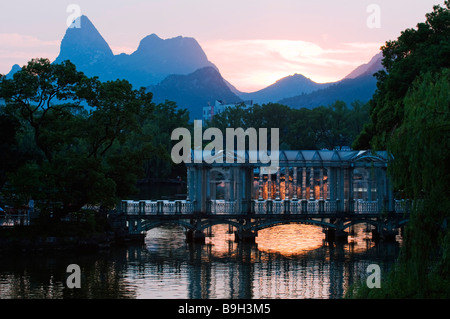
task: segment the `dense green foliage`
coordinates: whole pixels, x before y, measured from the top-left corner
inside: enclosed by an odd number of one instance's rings
[[[360,297],[395,298],[450,298],[450,237],[448,229],[450,214],[450,112],[450,1],[445,1],[446,9],[436,5],[433,12],[427,15],[427,23],[418,24],[417,30],[408,29],[395,41],[389,41],[383,49],[384,63],[388,72],[379,75],[379,89],[372,102],[371,115],[371,124],[365,128],[356,144],[361,145],[362,141],[376,147],[386,147],[393,157],[389,170],[396,190],[414,201],[414,209],[407,227],[403,245],[397,266],[383,283],[381,289],[368,289],[364,285],[349,295]]]
[[[189,122],[189,112],[185,109],[181,109],[177,108],[177,104],[171,101],[165,101],[165,103],[155,105],[151,116],[151,120],[147,120],[142,129],[145,136],[152,136],[151,142],[153,146],[153,150],[149,155],[150,157],[144,162],[145,174],[145,178],[164,178],[182,176],[186,175],[186,166],[174,164],[170,156],[171,150],[174,143],[171,139],[171,134],[174,129],[180,127],[184,127],[188,128],[193,126]]]
[[[246,108],[240,104],[235,107],[228,108],[222,113],[214,116],[209,126],[219,128],[224,132],[227,127],[246,129],[252,127],[256,129],[263,128],[279,128],[280,140],[280,149],[334,149],[335,147],[350,146],[352,142],[359,133],[364,125],[368,120],[368,105],[355,101],[350,108],[342,101],[337,101],[329,106],[323,106],[312,109],[303,108],[299,109],[290,108],[284,105],[272,103],[260,105],[256,104],[251,108]]]
[[[136,90],[125,80],[101,82],[96,78],[88,78],[69,61],[53,65],[46,59],[34,59],[16,73],[12,79],[1,78],[0,95],[6,104],[0,110],[0,121],[2,125],[2,134],[0,143],[2,163],[0,174],[0,190],[3,196],[18,205],[27,203],[29,199],[35,199],[38,208],[45,212],[51,212],[58,217],[78,211],[85,205],[112,207],[118,200],[135,192],[137,179],[151,176],[152,171],[145,172],[144,166],[170,154],[170,130],[172,126],[187,123],[186,111],[179,111],[170,103],[154,105],[151,94],[143,88]],[[160,165],[157,169],[171,175],[170,161],[167,168]]]
[[[409,28],[402,32],[397,40],[389,41],[382,47],[383,55],[382,63],[385,69],[377,73],[377,89],[370,103],[370,122],[366,125],[358,138],[353,145],[355,149],[386,149],[388,141],[394,130],[402,124],[405,109],[404,98],[415,79],[422,74],[428,72],[438,72],[443,68],[450,68],[450,28],[449,23],[450,17],[449,4],[447,0],[444,7],[435,6],[433,12],[426,14],[426,22],[418,23],[416,29]]]

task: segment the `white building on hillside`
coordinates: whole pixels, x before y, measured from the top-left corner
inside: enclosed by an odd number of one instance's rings
[[[210,105],[203,107],[203,111],[202,115],[203,121],[210,121],[215,115],[220,114],[225,111],[226,108],[231,107],[233,107],[242,104],[247,108],[247,107],[251,107],[253,104],[253,100],[235,103],[228,103],[228,105],[225,101],[221,100],[216,100],[213,106],[209,104],[211,103],[207,103]]]

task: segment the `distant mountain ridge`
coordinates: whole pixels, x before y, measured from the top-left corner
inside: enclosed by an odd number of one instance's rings
[[[371,99],[376,89],[377,80],[372,74],[365,74],[354,78],[344,79],[333,84],[325,88],[309,93],[283,99],[277,102],[293,108],[307,108],[311,109],[320,106],[327,106],[338,100],[342,101],[349,105],[356,100],[358,100],[364,103]]]
[[[330,85],[329,83],[321,84],[317,83],[306,77],[300,74],[296,74],[289,76],[285,77],[277,81],[273,84],[265,88],[255,92],[251,93],[242,93],[237,95],[244,100],[251,100],[255,103],[261,104],[271,102],[276,102],[286,98],[294,96],[305,93],[310,93],[317,90],[324,88]]]
[[[110,47],[89,19],[85,16],[78,17],[80,28],[68,28],[61,42],[59,55],[54,62],[59,63],[69,57],[73,63],[80,64],[79,68],[86,65],[92,65],[108,59],[112,59],[114,55]]]
[[[179,107],[188,109],[192,119],[202,118],[202,107],[217,100],[223,100],[229,103],[239,102],[243,100],[253,100],[254,103],[263,104],[271,102],[284,104],[296,108],[304,107],[309,108],[331,104],[337,100],[342,100],[348,104],[357,99],[366,102],[371,98],[376,89],[376,80],[372,75],[382,68],[381,62],[382,56],[381,52],[376,55],[366,64],[361,65],[341,80],[333,83],[317,83],[299,73],[281,79],[259,91],[248,93],[238,91],[232,84],[222,77],[217,67],[209,60],[197,41],[193,38],[179,36],[171,39],[161,39],[155,34],[150,34],[141,40],[137,49],[131,54],[114,54],[108,44],[89,19],[85,16],[80,16],[80,28],[68,28],[61,42],[60,52],[54,63],[70,60],[88,76],[98,76],[101,81],[126,79],[137,88],[145,87],[152,92],[156,103],[163,102],[167,99],[176,102]],[[10,77],[21,68],[15,64],[6,77]]]
[[[383,68],[382,64],[382,60],[383,56],[381,51],[373,57],[372,58],[368,63],[361,65],[354,70],[343,79],[354,79],[360,76],[371,75],[372,75]]]
[[[369,62],[358,67],[343,79],[318,90],[305,94],[289,97],[279,100],[279,102],[293,108],[302,108],[302,107],[311,109],[322,105],[326,106],[331,104],[338,100],[344,101],[349,106],[353,101],[358,100],[364,103],[370,100],[376,90],[377,81],[374,75],[378,71],[383,69],[382,63],[382,52],[378,52]]]
[[[84,15],[76,19],[80,19],[80,28],[68,28],[61,43],[60,52],[54,63],[58,63],[70,59],[79,69],[89,76],[98,76],[101,81],[113,80],[120,78],[126,79],[137,88],[155,84],[172,74],[187,74],[207,66],[215,67],[207,58],[205,53],[195,39],[181,36],[175,38],[163,40],[154,33],[142,39],[136,51],[131,54],[124,54],[114,55],[107,43],[89,19]]]

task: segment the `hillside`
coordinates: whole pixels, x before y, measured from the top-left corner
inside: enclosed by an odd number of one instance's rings
[[[160,103],[167,99],[176,102],[178,106],[189,110],[191,119],[202,119],[202,108],[210,103],[214,103],[215,99],[221,99],[231,103],[241,101],[241,99],[233,93],[217,70],[212,67],[205,67],[187,75],[171,75],[158,84],[147,87],[147,90],[152,92],[154,96],[153,99],[156,103]]]

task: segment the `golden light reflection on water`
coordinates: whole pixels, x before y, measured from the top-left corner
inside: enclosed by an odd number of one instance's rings
[[[256,246],[258,251],[268,253],[275,253],[286,256],[300,255],[323,246],[325,237],[322,228],[314,225],[292,224],[285,224],[272,227],[258,231],[258,236],[256,239]],[[212,252],[217,255],[231,255],[237,243],[234,243],[234,230],[225,225],[217,225],[212,227],[206,239],[206,244],[212,245]]]
[[[251,298],[259,299],[268,298],[298,299],[311,298],[342,298],[353,283],[366,276],[366,266],[373,263],[386,265],[387,256],[396,256],[395,247],[377,247],[372,240],[372,225],[358,224],[346,229],[349,234],[347,244],[328,243],[325,238],[322,226],[291,223],[259,230],[255,245],[235,242],[234,228],[224,224],[216,225],[205,231],[206,237],[205,245],[185,245],[183,230],[180,226],[172,228],[160,228],[149,231],[154,234],[148,238],[147,249],[160,260],[164,260],[162,265],[172,265],[165,260],[177,260],[176,279],[172,267],[159,267],[147,273],[156,275],[158,286],[154,287],[151,276],[146,275],[145,288],[139,287],[138,298],[166,295],[170,298],[177,296],[188,298],[221,298],[228,299]],[[164,242],[169,242],[170,250],[164,248]]]
[[[258,231],[258,235],[256,239],[256,247],[259,252],[279,254],[285,256],[291,256],[302,255],[327,245],[325,234],[322,227],[314,225],[309,225],[292,223],[275,226]],[[237,244],[234,241],[234,229],[230,229],[227,225],[216,225],[211,228],[206,239],[206,244],[211,245],[211,252],[217,255],[228,256],[233,255]],[[364,224],[357,224],[345,230],[348,232],[348,243],[344,246],[344,250],[353,253],[360,253],[365,251],[374,247],[375,243],[372,239],[371,227]],[[401,243],[401,236],[397,236],[397,242]]]
[[[294,224],[288,224],[286,225],[280,225],[259,231],[257,239],[258,249],[262,251],[273,253],[278,253],[287,256],[304,254],[310,251],[321,247],[325,238],[325,235],[320,227],[312,225]]]

